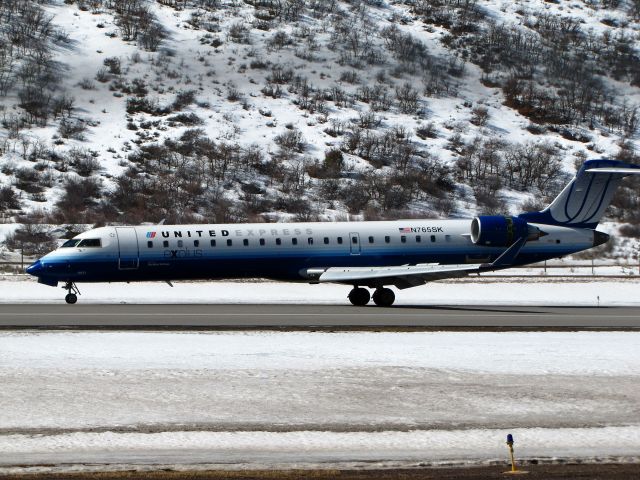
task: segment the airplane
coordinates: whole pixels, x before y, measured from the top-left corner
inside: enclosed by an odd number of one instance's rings
[[[571,181],[545,210],[512,216],[478,216],[472,219],[245,224],[107,226],[86,231],[69,240],[28,267],[26,272],[37,277],[39,283],[56,287],[60,281],[67,292],[65,299],[68,304],[76,303],[79,290],[76,284],[84,282],[125,282],[146,281],[205,280],[257,277],[314,284],[330,282],[353,286],[347,298],[354,306],[365,306],[372,299],[376,306],[389,307],[395,302],[395,293],[389,286],[402,290],[432,281],[494,271],[565,256],[608,242],[609,234],[595,230],[623,177],[640,173],[640,166],[604,159],[586,161]]]

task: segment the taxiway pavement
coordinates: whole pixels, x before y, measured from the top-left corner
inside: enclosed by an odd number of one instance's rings
[[[592,307],[522,306],[396,306],[391,308],[326,305],[184,304],[80,304],[73,305],[47,304],[0,304],[0,328],[69,328],[106,329],[113,328],[152,329],[156,328],[187,329],[229,329],[240,328],[301,329],[324,328],[346,329],[355,328],[407,328],[440,329],[444,328],[499,329],[640,329],[640,307]]]

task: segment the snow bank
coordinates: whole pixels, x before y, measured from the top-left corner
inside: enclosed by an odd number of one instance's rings
[[[192,332],[90,332],[4,331],[0,333],[0,465],[71,464],[73,469],[84,463],[177,465],[294,466],[373,462],[378,465],[447,461],[478,462],[505,457],[504,438],[508,432],[516,436],[519,457],[559,456],[584,458],[637,455],[640,445],[637,406],[640,402],[640,332]]]
[[[640,298],[637,294],[640,279],[631,278],[622,280],[598,281],[567,279],[547,279],[543,278],[494,280],[435,282],[422,286],[396,292],[396,305],[530,305],[631,306],[640,304]],[[155,304],[160,303],[247,304],[345,304],[350,287],[332,284],[312,285],[301,283],[249,282],[175,282],[173,288],[163,282],[150,283],[80,284],[80,303],[132,303]],[[0,303],[64,303],[64,291],[59,288],[54,288],[39,284],[32,280],[21,280],[4,277],[0,282]]]
[[[0,463],[5,465],[31,458],[35,454],[44,459],[58,463],[80,463],[85,462],[162,464],[173,463],[187,464],[218,463],[225,468],[230,463],[257,464],[271,464],[275,461],[299,464],[319,463],[324,464],[359,461],[376,462],[383,465],[388,462],[414,462],[475,461],[506,460],[505,430],[466,430],[361,433],[307,432],[276,433],[270,432],[177,432],[152,434],[76,433],[53,436],[37,436],[11,435],[0,438],[0,449],[3,453]],[[636,427],[606,427],[581,429],[520,429],[510,430],[517,442],[518,458],[582,456],[636,456],[640,448],[640,429]]]

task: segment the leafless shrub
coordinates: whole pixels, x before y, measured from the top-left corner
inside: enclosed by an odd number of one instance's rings
[[[239,100],[243,97],[242,96],[240,92],[235,85],[231,84],[230,84],[227,89],[227,100],[234,102]]]
[[[31,194],[38,193],[42,193],[45,189],[45,185],[41,182],[41,178],[37,171],[31,168],[25,167],[17,169],[14,173],[15,177],[15,186],[19,189]]]
[[[424,140],[428,138],[437,138],[438,136],[434,121],[429,123],[421,126],[416,129],[416,135],[420,138]]]
[[[96,173],[100,169],[100,165],[97,159],[97,152],[83,148],[74,147],[69,152],[69,164],[74,167],[77,174],[82,177],[89,177]]]
[[[477,106],[473,108],[472,113],[471,123],[477,126],[485,126],[489,118],[489,111],[487,107],[483,106]]]
[[[78,85],[83,89],[86,90],[95,90],[95,85],[92,80],[88,78],[85,78],[80,81]]]
[[[293,128],[293,129],[286,131],[279,135],[274,138],[274,142],[284,150],[292,152],[300,152],[304,151],[305,144],[304,139],[301,132],[297,129]]]
[[[261,94],[262,92],[264,96],[275,98],[273,99],[280,98],[282,95],[282,90],[281,86],[277,84],[267,83],[267,85],[261,89]]]
[[[84,132],[86,132],[87,128],[86,122],[82,120],[78,119],[68,119],[64,118],[66,119],[62,119],[59,125],[58,130],[59,135],[63,138],[72,139],[81,141],[85,140]]]
[[[341,73],[340,80],[346,83],[355,84],[359,83],[359,76],[357,72],[352,70],[348,71],[344,71]]]
[[[276,31],[267,41],[267,46],[271,49],[276,50],[280,50],[286,46],[293,44],[292,40],[286,32],[282,31]]]
[[[75,99],[65,94],[60,96],[53,99],[51,105],[51,112],[55,120],[59,117],[65,117],[70,118],[74,108]]]
[[[32,223],[24,223],[12,234],[7,236],[5,240],[5,244],[10,250],[21,251],[26,255],[42,255],[56,248],[56,243],[49,226]],[[20,219],[24,222],[30,222],[33,220],[23,215]]]
[[[249,30],[247,26],[242,22],[234,22],[230,27],[228,33],[228,38],[232,41],[238,43],[242,43],[246,44],[250,43]]]
[[[405,83],[400,87],[396,87],[396,98],[400,109],[404,114],[416,113],[418,107],[419,95],[417,90],[412,87],[410,83]]]
[[[180,123],[184,125],[193,126],[201,125],[205,122],[196,114],[192,112],[188,113],[183,113],[177,114],[167,118],[167,121],[171,122]]]
[[[188,106],[192,104],[196,101],[196,94],[195,90],[185,90],[177,93],[174,101],[172,105],[173,110],[181,110]]]
[[[272,67],[271,74],[267,77],[267,81],[270,83],[283,85],[282,84],[290,83],[294,76],[294,72],[292,68],[283,67],[282,65],[277,64]]]
[[[103,60],[103,62],[104,66],[108,68],[110,74],[115,75],[120,75],[121,73],[121,63],[119,58],[117,57],[109,57]]]
[[[9,186],[2,186],[0,189],[0,211],[6,212],[10,210],[14,210],[20,208],[20,205],[17,197],[13,189]]]
[[[97,205],[101,192],[101,187],[99,181],[95,178],[91,177],[85,178],[76,178],[70,175],[67,179],[64,185],[64,193],[60,199],[56,204],[57,209],[62,212],[69,219],[77,218],[80,214]]]

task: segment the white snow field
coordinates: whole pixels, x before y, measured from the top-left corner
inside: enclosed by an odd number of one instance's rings
[[[318,333],[314,332],[88,332],[3,331],[0,340],[0,473],[22,471],[30,466],[41,469],[82,469],[149,468],[167,464],[177,468],[304,467],[357,466],[377,467],[456,463],[484,463],[506,459],[505,437],[508,432],[515,436],[518,457],[548,461],[561,457],[596,461],[639,461],[640,444],[640,332],[383,332]]]
[[[425,285],[396,292],[396,305],[536,305],[559,306],[567,305],[588,306],[631,306],[640,304],[640,298],[637,294],[640,283],[640,277],[626,268],[625,278],[590,278],[587,272],[581,278],[553,277],[534,277],[532,272],[523,271],[523,278],[472,278],[435,282]],[[350,287],[336,284],[311,285],[304,283],[283,283],[253,280],[241,282],[212,281],[208,282],[174,282],[172,287],[162,282],[78,284],[81,294],[78,301],[82,303],[114,303],[171,304],[175,303],[228,304],[345,304]],[[62,288],[55,288],[39,284],[33,279],[20,276],[0,276],[0,303],[63,303],[65,293]],[[619,270],[613,274],[620,275],[620,267],[610,267]]]

